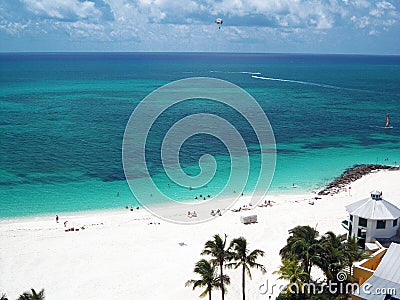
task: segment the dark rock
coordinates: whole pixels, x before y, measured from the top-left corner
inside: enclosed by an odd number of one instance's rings
[[[351,168],[346,169],[341,176],[335,179],[322,190],[317,195],[332,195],[338,193],[343,190],[345,186],[352,182],[353,182],[370,173],[375,170],[384,170],[382,169],[391,170],[400,170],[400,167],[396,167],[384,165],[372,164],[365,164],[361,165],[356,165]]]

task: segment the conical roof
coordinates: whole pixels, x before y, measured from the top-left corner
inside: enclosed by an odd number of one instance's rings
[[[396,219],[400,217],[400,209],[393,204],[381,198],[382,192],[373,191],[371,193],[371,197],[358,201],[346,206],[346,210],[351,214],[365,219],[378,220],[392,220]]]

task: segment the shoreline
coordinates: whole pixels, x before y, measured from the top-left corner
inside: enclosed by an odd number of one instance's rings
[[[383,170],[395,171],[400,169],[400,167],[377,164],[362,164],[360,165],[355,165],[343,171],[342,174],[327,183],[323,188],[310,191],[299,190],[295,189],[283,189],[280,191],[268,191],[260,202],[267,200],[267,198],[275,198],[279,199],[285,197],[285,198],[296,199],[292,201],[300,201],[309,200],[317,196],[331,196],[343,192],[347,192],[347,186],[356,181],[369,174]],[[22,216],[0,217],[0,226],[4,224],[30,222],[33,220],[45,220],[54,219],[56,215],[62,216],[64,218],[72,219],[85,217],[125,215],[128,211],[131,215],[137,215],[137,213],[146,213],[150,217],[158,218],[149,211],[150,207],[146,208],[139,202],[136,206],[126,205],[118,208],[114,207],[112,208],[94,209],[75,211],[57,212],[53,212]],[[174,204],[168,203],[156,203],[151,205],[152,208],[159,208],[167,210],[174,210]],[[189,206],[194,207],[202,201],[184,200],[186,201],[177,200],[177,202],[182,203]],[[240,197],[235,201],[240,202],[244,199],[250,203],[249,195]],[[233,197],[227,195],[222,197],[226,201],[234,202]],[[235,202],[230,208],[237,207]]]
[[[400,179],[400,171],[381,170],[367,175],[352,183],[351,194],[342,191],[334,195],[321,196],[321,199],[314,199],[314,204],[310,205],[309,200],[316,194],[282,195],[266,195],[273,205],[266,207],[257,207],[247,212],[235,212],[229,211],[211,221],[185,226],[157,219],[142,208],[137,211],[129,212],[122,208],[115,213],[104,211],[100,214],[92,212],[86,215],[60,215],[60,220],[57,224],[54,218],[25,218],[19,221],[9,222],[0,221],[0,237],[2,248],[0,255],[0,293],[7,293],[9,299],[17,298],[20,293],[31,288],[38,290],[45,288],[46,299],[130,299],[133,293],[137,299],[197,299],[201,291],[185,287],[184,284],[188,279],[197,278],[193,271],[195,263],[202,258],[207,258],[200,255],[206,241],[212,238],[213,234],[227,234],[229,240],[243,235],[248,241],[250,249],[262,249],[267,254],[258,262],[266,266],[267,275],[252,269],[253,280],[246,282],[248,299],[268,299],[269,294],[260,294],[260,286],[265,283],[281,285],[286,283],[272,273],[281,265],[279,250],[285,245],[289,230],[298,225],[309,225],[315,227],[321,235],[330,230],[341,235],[346,232],[340,223],[348,217],[344,206],[367,197],[372,189],[381,189],[385,198],[400,207],[400,190],[396,187]],[[241,294],[240,280],[241,276],[237,270],[227,270],[232,283],[228,288],[227,300],[239,299]],[[64,217],[68,217],[71,225],[81,226],[86,225],[86,229],[76,232],[66,232],[63,225]],[[254,214],[258,216],[257,223],[244,226],[239,219],[246,214]],[[249,199],[246,195],[236,203],[235,207],[245,204]],[[278,294],[277,290],[271,293],[273,300]]]
[[[142,206],[116,208],[78,211],[74,212],[48,213],[37,215],[13,217],[4,217],[0,218],[0,229],[3,225],[22,224],[31,224],[35,222],[47,222],[54,223],[56,214],[59,216],[59,223],[65,220],[76,220],[88,218],[100,218],[133,217],[132,220],[159,219],[159,217],[148,210],[154,209],[157,212],[157,208],[166,211],[170,211],[170,216],[174,215],[176,206],[173,204],[167,203],[169,204],[154,204],[153,206],[146,208]],[[280,205],[290,203],[299,203],[313,200],[316,194],[311,192],[309,193],[287,194],[268,194],[259,202],[262,203],[267,200],[271,201],[276,205]],[[248,205],[251,201],[251,196],[245,195],[246,196],[241,196],[237,199],[227,196],[223,197],[222,200],[234,203],[225,212],[229,212],[233,209]],[[185,203],[185,209],[195,209],[195,207],[202,202],[197,202],[193,203]],[[260,207],[256,206],[246,211],[248,213],[256,212]],[[213,203],[212,199],[208,202]],[[186,217],[185,212],[182,216]],[[169,222],[165,220],[161,220],[164,222]]]
[[[73,217],[109,214],[115,214],[122,213],[129,210],[125,207],[132,208],[136,211],[136,207],[139,207],[141,212],[145,211],[146,213],[147,210],[143,204],[136,200],[138,202],[133,204],[132,203],[131,199],[127,199],[126,204],[116,207],[105,208],[64,211],[54,211],[27,215],[13,216],[0,216],[0,226],[2,223],[23,220],[36,219],[53,218],[57,215],[61,215]],[[317,189],[311,190],[302,190],[301,187],[293,188],[289,187],[284,189],[272,191],[268,190],[262,200],[269,197],[286,196],[290,198],[293,197],[302,197],[309,194],[311,195],[316,193]],[[175,200],[177,204],[179,203],[195,207],[198,204],[204,202],[199,200],[189,199],[184,200],[180,199],[181,200]],[[232,198],[241,198],[243,197],[248,198],[251,193],[247,191],[244,196],[235,195],[223,195],[216,198],[232,202]],[[176,204],[173,202],[167,203],[154,203],[146,206],[157,208],[159,207],[164,208],[172,208]],[[212,200],[212,198],[206,200]]]
[[[390,168],[398,170],[400,168],[387,165],[361,164],[346,169],[338,176],[314,184],[310,188],[310,186],[305,187],[301,185],[295,187],[289,186],[274,187],[273,189],[269,188],[265,197],[283,196],[284,195],[289,197],[300,194],[303,195],[315,193],[317,195],[328,195],[333,194],[343,189],[343,184],[348,184],[359,178],[354,178],[351,180],[343,183],[343,177],[355,168],[367,166],[377,166],[379,167],[361,174],[365,175],[376,170]],[[16,220],[20,219],[50,217],[58,214],[70,215],[95,214],[105,212],[117,212],[124,208],[126,205],[134,207],[138,206],[143,208],[142,204],[136,200],[129,189],[124,192],[126,192],[122,198],[122,202],[118,200],[121,204],[118,206],[113,206],[106,208],[103,207],[99,208],[71,209],[73,210],[63,209],[59,211],[55,210],[47,212],[42,212],[28,213],[24,212],[20,215],[16,214],[0,216],[0,222],[14,219]],[[192,199],[179,199],[178,202],[186,202],[194,204],[196,201]],[[151,205],[170,205],[163,203],[155,203]],[[112,192],[108,192],[109,197],[113,197]],[[222,197],[230,198],[230,195],[225,195]],[[245,194],[249,194],[251,191],[245,191]],[[125,180],[122,181],[125,185]],[[97,195],[93,195],[94,198]]]

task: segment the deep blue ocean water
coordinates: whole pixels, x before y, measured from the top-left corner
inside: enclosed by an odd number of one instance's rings
[[[2,53],[0,60],[0,217],[7,217],[114,208],[138,204],[125,181],[121,156],[122,139],[127,121],[138,103],[153,90],[175,80],[197,76],[223,79],[238,85],[252,95],[263,108],[273,128],[277,145],[277,166],[269,193],[295,193],[316,190],[354,164],[369,163],[400,164],[400,56],[313,55],[271,54],[168,53],[27,53],[12,54]],[[150,174],[162,191],[177,199],[193,199],[198,193],[216,195],[229,174],[229,156],[223,144],[208,136],[196,136],[187,141],[180,152],[182,165],[188,174],[195,175],[199,173],[198,158],[208,152],[216,157],[219,171],[214,181],[203,188],[194,190],[182,189],[166,176],[159,158],[161,133],[156,133],[147,155]],[[215,103],[200,100],[166,112],[160,121],[165,129],[184,116],[194,113],[216,113],[234,123],[245,139],[253,161],[257,161],[256,141],[250,128],[233,112]],[[386,114],[390,115],[392,130],[383,129]],[[251,191],[256,177],[252,172],[245,193]],[[290,188],[294,182],[298,189]]]

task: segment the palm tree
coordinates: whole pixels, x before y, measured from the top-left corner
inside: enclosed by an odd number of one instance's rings
[[[230,267],[234,267],[235,269],[241,266],[242,268],[242,296],[243,300],[245,300],[245,273],[247,273],[250,279],[252,279],[250,268],[255,268],[259,269],[264,273],[266,272],[265,267],[262,265],[256,262],[258,256],[264,256],[264,251],[257,249],[249,253],[249,250],[247,246],[247,241],[244,237],[240,237],[233,240],[230,244],[230,248],[234,249],[231,254],[231,258],[236,262],[229,263],[225,266]]]
[[[223,240],[220,235],[217,234],[213,236],[213,240],[210,240],[205,243],[205,247],[201,254],[202,255],[210,255],[214,258],[209,261],[214,265],[219,266],[220,274],[220,278],[219,282],[222,295],[222,300],[224,300],[225,292],[224,281],[225,283],[225,278],[229,279],[229,277],[225,277],[223,273],[223,269],[225,261],[229,260],[230,254],[229,249],[226,249],[226,241],[227,235],[225,234]]]
[[[344,259],[345,257],[345,250],[343,244],[344,239],[341,237],[330,231],[329,231],[323,236],[322,236],[319,242],[323,254],[316,260],[316,264],[324,273],[326,277],[329,281],[335,281],[339,272],[344,269],[345,265]]]
[[[38,293],[33,289],[31,289],[31,292],[25,292],[21,295],[19,296],[18,300],[44,300],[45,298],[44,293],[44,289],[43,289]]]
[[[277,278],[289,281],[286,292],[290,292],[290,288],[292,284],[296,286],[300,289],[302,289],[304,283],[309,282],[310,279],[309,274],[305,273],[302,267],[298,262],[289,260],[282,260],[282,264],[278,270],[272,273],[274,274],[278,274],[281,276]]]
[[[369,257],[369,255],[358,245],[357,238],[355,237],[349,237],[349,239],[343,244],[344,248],[345,262],[347,267],[351,267],[352,266],[354,262],[360,261],[364,259]]]
[[[300,261],[302,264],[304,272],[308,274],[311,280],[310,274],[313,264],[318,260],[321,253],[321,248],[318,239],[319,234],[317,230],[309,226],[298,226],[289,231],[291,235],[287,240],[287,244],[280,250],[280,254],[283,259],[286,260]]]
[[[208,262],[206,259],[202,259],[195,264],[194,272],[200,275],[201,279],[196,280],[192,279],[193,280],[188,280],[184,285],[187,286],[193,285],[193,290],[199,287],[206,287],[206,288],[199,297],[205,297],[208,293],[209,297],[209,300],[211,300],[211,295],[212,289],[218,288],[220,285],[219,280],[220,282],[220,277],[217,276],[216,267]],[[225,283],[229,284],[229,279],[226,275],[223,279]]]
[[[338,236],[332,232],[328,231],[320,240],[320,244],[322,251],[323,255],[320,256],[316,263],[324,273],[328,280],[334,282],[337,278],[338,273],[346,269],[350,269],[355,261],[360,261],[368,257],[366,254],[359,246],[356,238],[352,237],[345,241],[345,239],[338,235]]]

